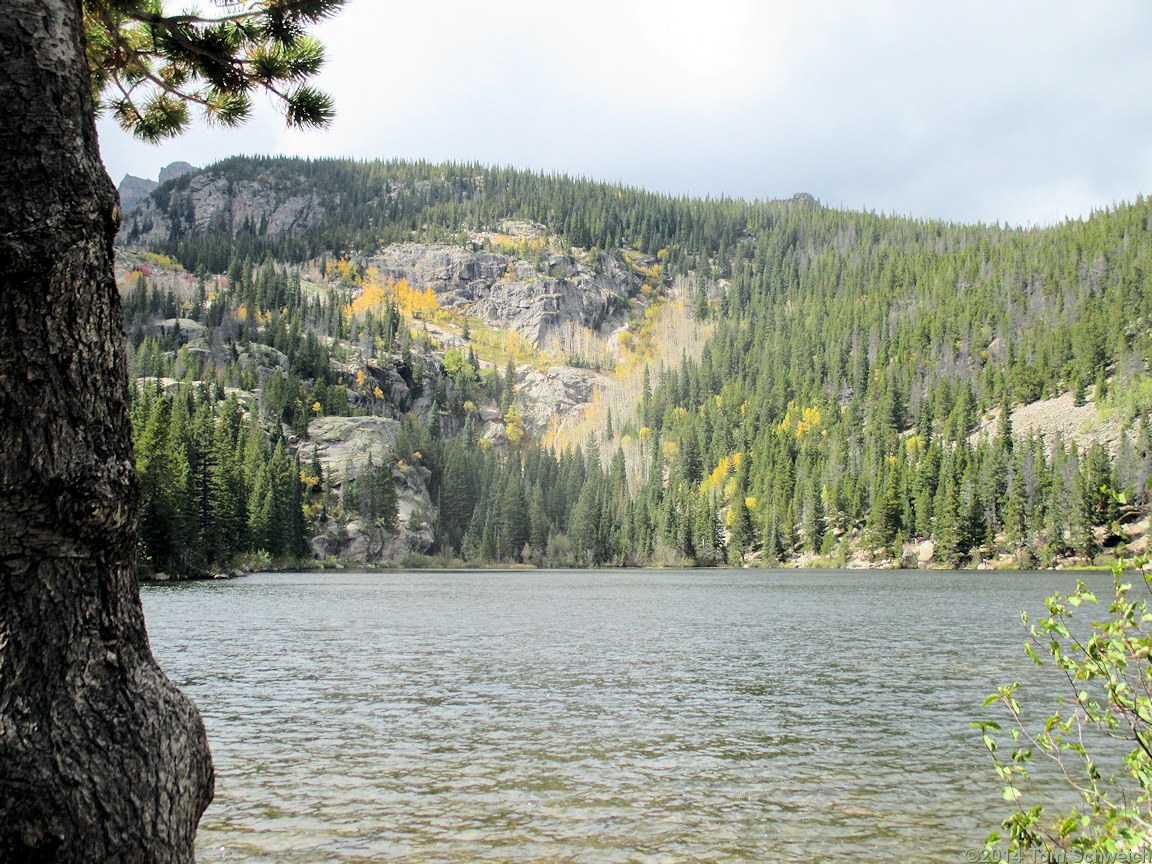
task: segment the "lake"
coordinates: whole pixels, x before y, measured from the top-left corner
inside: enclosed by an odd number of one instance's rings
[[[988,755],[969,722],[984,716],[981,700],[998,685],[1032,674],[1018,612],[1040,612],[1045,594],[1076,584],[1070,573],[604,570],[261,574],[234,581],[147,585],[141,590],[154,651],[167,673],[197,701],[205,718],[217,771],[217,792],[198,833],[199,861],[308,862],[753,862],[783,860],[861,861],[915,853],[918,861],[960,862],[1007,813]]]

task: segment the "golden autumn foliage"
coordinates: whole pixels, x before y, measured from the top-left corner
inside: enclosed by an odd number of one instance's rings
[[[780,432],[793,432],[798,439],[809,433],[821,431],[823,426],[823,415],[819,406],[801,407],[794,402],[789,402],[785,417],[778,426]]]
[[[663,264],[658,262],[661,260],[659,254],[657,255],[658,261],[650,264],[644,263],[638,260],[639,256],[629,251],[625,251],[625,257],[629,264],[635,272],[645,277],[653,283],[659,284],[663,273]],[[665,260],[667,257],[667,250],[661,250],[664,254]]]
[[[663,362],[676,362],[682,352],[696,358],[711,329],[695,319],[683,297],[668,297],[646,284],[639,290],[649,303],[640,318],[634,320],[617,336],[623,362],[617,367],[617,374],[623,376],[646,364],[656,366]]]
[[[513,403],[503,417],[505,425],[505,433],[511,446],[516,447],[526,440],[527,434],[522,416],[517,406]]]
[[[743,452],[737,451],[730,455],[721,457],[717,465],[701,483],[700,488],[702,493],[710,495],[720,495],[725,498],[729,498],[734,494],[737,483],[737,470],[743,461],[744,456]],[[756,508],[756,498],[746,498],[746,505],[750,511]]]
[[[732,467],[732,461],[726,456],[720,459],[716,467],[703,481],[701,485],[702,491],[709,493],[715,493],[723,488],[723,484],[729,473]]]
[[[547,249],[548,245],[548,239],[544,237],[515,238],[505,233],[496,233],[491,235],[488,242],[492,250],[512,257],[521,258],[527,257],[532,253]]]
[[[547,365],[544,358],[531,342],[518,332],[489,326],[475,318],[466,318],[470,331],[469,343],[478,359],[497,365],[504,365],[510,358],[516,365],[529,364],[539,368]]]
[[[613,370],[611,375],[598,377],[595,382],[600,396],[596,404],[576,415],[568,415],[551,424],[542,437],[545,445],[560,448],[586,440],[589,434],[603,433],[610,410],[615,432],[621,434],[638,422],[637,409],[641,401],[646,371],[651,381],[658,378],[662,371],[680,363],[685,356],[691,360],[699,358],[712,328],[694,317],[680,290],[673,287],[673,293],[663,296],[654,296],[641,317],[632,321],[616,338],[602,337],[604,354],[615,354],[615,362],[601,364],[601,371]],[[639,465],[638,474],[644,474],[651,461],[647,443],[652,436],[652,430],[639,429],[628,443],[626,458],[630,467]]]
[[[658,283],[662,277],[663,267],[660,263],[656,263],[646,267],[644,266],[634,265],[637,272],[643,275],[653,282]]]
[[[546,427],[540,435],[540,443],[544,446],[554,450],[561,450],[570,445],[569,436],[567,432],[563,427],[561,419],[558,415],[554,415],[549,421]]]
[[[382,312],[389,298],[385,291],[385,285],[380,281],[378,272],[375,268],[371,268],[367,271],[360,293],[347,308],[349,315],[360,316],[370,312],[375,314]]]
[[[433,289],[429,287],[422,291],[408,288],[406,280],[401,280],[396,285],[397,303],[402,312],[414,318],[432,318],[440,308]]]
[[[336,278],[342,283],[348,285],[357,285],[360,281],[360,272],[358,267],[353,263],[345,259],[340,259],[329,265],[335,272]]]
[[[248,306],[239,306],[236,310],[237,321],[246,322],[251,313],[254,322],[258,324],[267,324],[271,323],[272,317],[272,310],[262,310],[254,309],[250,314]]]
[[[180,271],[184,269],[182,264],[174,258],[160,253],[150,252],[145,252],[140,255],[142,260],[155,267],[162,269]]]
[[[407,279],[383,281],[376,268],[370,268],[365,272],[360,292],[347,308],[348,313],[353,316],[362,316],[367,313],[378,314],[382,313],[388,304],[393,304],[401,313],[410,318],[421,318],[426,319],[434,317],[440,307],[432,288],[419,289],[408,284]]]

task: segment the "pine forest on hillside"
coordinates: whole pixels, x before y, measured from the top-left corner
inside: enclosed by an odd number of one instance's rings
[[[776,203],[672,198],[609,184],[476,166],[239,157],[167,182],[124,221],[122,292],[135,389],[133,424],[145,501],[141,545],[146,570],[198,573],[239,563],[335,558],[356,538],[359,562],[528,563],[542,566],[883,562],[960,566],[989,561],[1027,567],[1098,560],[1143,549],[1149,482],[1152,333],[1152,207],[1142,199],[1048,229],[966,226],[828,209],[805,195]],[[385,276],[372,257],[392,244],[462,250],[538,282],[563,270],[620,292],[584,326],[553,327],[536,341],[422,285]],[[536,423],[529,384],[557,366],[579,370],[595,391],[570,425]],[[1048,403],[1084,406],[1089,426],[1066,435],[1017,418]],[[200,219],[208,186],[264,202],[237,221]],[[388,445],[351,460],[331,442],[358,422]],[[294,223],[280,218],[294,201]]]

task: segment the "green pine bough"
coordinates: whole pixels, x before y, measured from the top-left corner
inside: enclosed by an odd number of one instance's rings
[[[995,739],[1002,726],[991,719],[973,723],[992,756],[1004,798],[1014,810],[988,838],[988,849],[1035,850],[1117,854],[1152,850],[1152,568],[1147,557],[1118,562],[1113,568],[1114,596],[1104,617],[1089,623],[1074,619],[1074,612],[1087,604],[1098,606],[1100,602],[1081,579],[1072,592],[1046,598],[1046,616],[1030,625],[1027,613],[1020,614],[1030,636],[1024,650],[1035,663],[1055,671],[1065,689],[1037,729],[1018,682],[1001,688],[985,700],[984,707],[998,704],[1010,714],[1010,748],[1005,752]],[[1064,809],[1030,803],[1041,787],[1038,776],[1057,777],[1076,802]]]
[[[265,90],[283,106],[286,124],[295,127],[324,127],[335,116],[332,98],[306,82],[324,64],[324,46],[308,32],[308,27],[334,15],[346,0],[215,0],[216,14],[165,14],[161,0],[85,0],[84,25],[94,104],[98,111],[109,111],[124,129],[149,142],[177,135],[190,123],[192,108],[199,108],[208,122],[235,127],[250,117],[252,92]]]

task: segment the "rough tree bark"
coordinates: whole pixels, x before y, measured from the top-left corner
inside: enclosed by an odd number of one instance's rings
[[[191,862],[195,828],[212,795],[213,775],[203,726],[194,705],[159,671],[148,646],[134,569],[139,494],[132,459],[119,302],[113,280],[112,243],[119,216],[114,189],[99,159],[83,42],[81,0],[4,0],[0,25],[0,579],[0,862]]]

